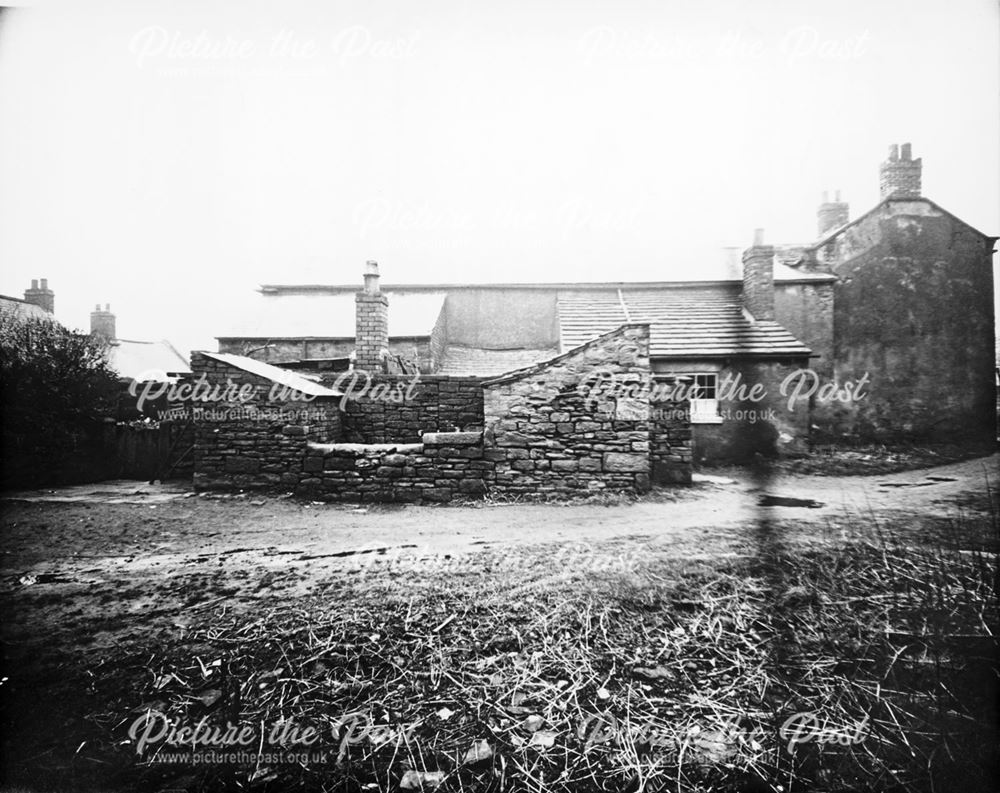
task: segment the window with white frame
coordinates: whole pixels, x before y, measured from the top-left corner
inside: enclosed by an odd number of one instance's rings
[[[721,423],[722,419],[719,414],[718,395],[718,378],[716,372],[709,373],[693,373],[686,375],[692,379],[692,384],[690,392],[691,404],[691,423]]]

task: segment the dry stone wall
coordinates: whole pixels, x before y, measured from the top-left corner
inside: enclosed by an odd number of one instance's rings
[[[303,465],[304,474],[298,484],[298,491],[323,500],[357,502],[384,502],[437,503],[450,501],[457,497],[476,497],[485,494],[492,479],[493,463],[483,460],[482,432],[459,432],[455,433],[426,433],[419,444],[308,444]]]
[[[661,403],[662,412],[650,412],[649,325],[630,324],[545,363],[482,383],[474,378],[439,378],[419,382],[423,389],[415,400],[318,398],[309,404],[313,419],[298,422],[234,420],[196,422],[195,488],[272,487],[330,501],[433,503],[486,495],[540,498],[570,498],[602,491],[642,493],[654,482],[690,482],[691,446],[687,404]],[[191,368],[216,383],[228,379],[247,382],[262,380],[204,356],[196,356]],[[424,430],[473,423],[452,417],[479,418],[486,430],[428,432]],[[411,378],[380,376],[376,382],[404,388]]]
[[[322,382],[345,393],[343,404],[343,440],[356,443],[419,443],[425,432],[480,431],[483,426],[483,378],[439,375],[373,375],[355,371],[325,376]]]
[[[645,324],[629,324],[552,360],[484,383],[484,409],[486,425],[486,459],[495,463],[493,490],[509,494],[548,496],[559,495],[572,496],[605,489],[642,493],[650,488],[649,357],[649,327]]]
[[[255,396],[246,400],[235,401],[227,399],[201,403],[194,401],[187,405],[195,416],[194,485],[198,489],[265,488],[295,488],[303,477],[304,454],[307,442],[325,442],[339,439],[341,434],[339,400],[328,397],[318,397],[309,401],[287,398],[271,399],[273,381],[196,352],[192,354],[192,370],[195,380],[203,375],[206,382],[221,389],[233,385],[237,391],[245,386],[252,387]]]

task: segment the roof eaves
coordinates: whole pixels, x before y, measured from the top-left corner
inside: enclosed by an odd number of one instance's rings
[[[343,393],[339,390],[324,386],[299,374],[280,367],[243,356],[226,353],[216,353],[201,351],[200,354],[255,375],[289,387],[307,395],[321,397],[342,397]],[[267,370],[275,370],[272,374]]]
[[[723,361],[736,359],[743,360],[766,360],[770,361],[796,359],[807,359],[816,356],[807,349],[802,351],[762,352],[733,351],[723,352],[694,352],[674,353],[652,352],[650,356],[651,361],[665,362],[675,360],[716,360]]]

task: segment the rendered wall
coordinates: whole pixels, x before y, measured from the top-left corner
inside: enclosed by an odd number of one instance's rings
[[[689,374],[696,372],[716,372],[719,386],[718,412],[722,419],[717,423],[693,423],[691,427],[693,442],[693,459],[695,464],[743,463],[753,460],[757,454],[767,458],[798,455],[807,451],[810,440],[810,419],[815,400],[807,396],[795,400],[790,409],[788,403],[797,379],[789,381],[790,391],[781,389],[788,379],[808,370],[810,363],[807,358],[790,360],[770,361],[666,361],[657,363],[657,373]],[[806,381],[811,384],[816,378],[810,378]]]
[[[835,288],[835,375],[839,381],[856,381],[868,374],[870,397],[834,417],[824,417],[824,428],[831,434],[865,439],[922,441],[985,440],[995,439],[994,327],[992,241],[924,200],[891,200],[817,250],[817,258],[840,278]]]
[[[555,346],[559,343],[555,290],[465,288],[452,290],[448,295],[446,305],[447,339],[450,344],[488,349],[538,349]]]

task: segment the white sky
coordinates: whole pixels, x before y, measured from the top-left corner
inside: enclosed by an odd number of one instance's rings
[[[180,349],[215,348],[213,337],[256,300],[258,283],[359,283],[364,260],[377,258],[388,282],[665,279],[712,268],[722,246],[747,246],[757,225],[773,243],[811,240],[820,191],[840,188],[856,217],[878,200],[878,166],[890,143],[910,141],[924,164],[924,194],[987,234],[1000,235],[1000,18],[996,3],[984,0],[814,3],[711,0],[509,0],[504,3],[397,0],[390,2],[32,4],[0,15],[0,292],[20,297],[32,278],[48,277],[62,322],[86,329],[94,302],[111,302],[122,338],[170,338]]]

